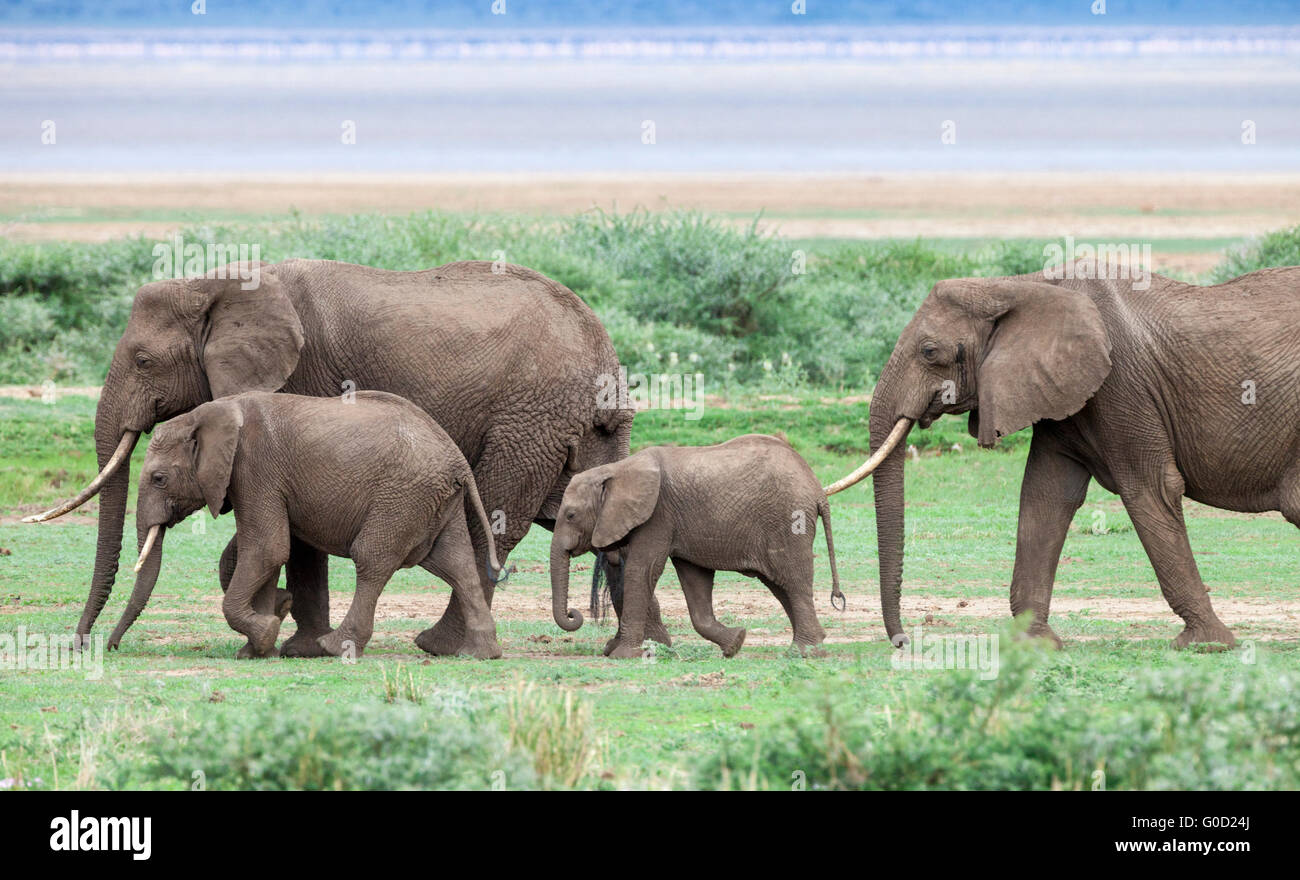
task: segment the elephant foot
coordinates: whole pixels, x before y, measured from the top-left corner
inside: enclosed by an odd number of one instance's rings
[[[829,652],[819,644],[814,644],[793,642],[792,646],[797,649],[802,657],[809,658],[824,658],[829,656]]]
[[[1235,635],[1223,624],[1216,620],[1211,623],[1196,625],[1188,624],[1184,629],[1173,641],[1173,646],[1179,650],[1194,645],[1205,645],[1207,649],[1224,650],[1230,649],[1236,645]]]
[[[457,655],[473,657],[481,660],[499,659],[502,655],[502,650],[494,632],[490,631],[482,632],[475,632],[471,631],[460,647]]]
[[[348,636],[339,628],[317,638],[317,644],[326,655],[337,657],[346,657],[350,659],[359,658],[363,653],[365,644]]]
[[[605,656],[610,656],[613,651],[617,649],[620,644],[620,640],[618,636],[615,636],[607,641],[602,650],[602,654]]]
[[[248,643],[236,653],[236,658],[241,659],[260,657],[278,656],[276,649],[276,643],[281,623],[280,618],[270,614],[259,614],[253,616],[249,629],[244,632],[248,639]]]
[[[330,632],[315,633],[299,628],[295,634],[284,642],[281,649],[281,656],[287,658],[310,658],[330,656],[320,645],[319,639]]]
[[[672,642],[671,637],[664,624],[661,620],[653,620],[646,623],[645,632],[646,639],[657,642],[666,646],[671,646]]]
[[[453,656],[461,652],[465,641],[463,634],[454,630],[450,627],[444,626],[440,622],[432,627],[421,632],[415,639],[415,644],[422,650],[434,656]]]
[[[1045,623],[1040,623],[1034,622],[1024,634],[1023,638],[1028,639],[1040,639],[1048,641],[1054,649],[1059,650],[1063,648],[1063,642],[1055,632]]]
[[[632,644],[628,640],[624,639],[617,642],[619,643],[611,648],[607,645],[608,650],[606,656],[615,659],[641,659],[646,657],[651,654],[647,649],[643,649],[640,644]]]
[[[235,658],[239,660],[252,659],[261,659],[274,658],[280,656],[280,652],[273,646],[265,653],[258,653],[255,648],[252,642],[248,642],[236,652]]]
[[[725,658],[730,658],[736,655],[744,644],[747,632],[746,628],[738,628],[728,631],[727,635],[718,643],[721,648]]]

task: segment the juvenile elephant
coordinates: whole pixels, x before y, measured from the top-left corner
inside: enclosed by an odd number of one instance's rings
[[[700,635],[718,645],[731,658],[742,646],[747,631],[722,625],[715,617],[712,601],[714,572],[721,569],[758,577],[779,600],[793,625],[794,643],[801,651],[820,644],[825,637],[813,604],[813,543],[818,515],[824,526],[832,578],[832,600],[841,599],[827,500],[807,463],[785,441],[766,435],[746,435],[718,445],[703,447],[650,447],[619,462],[587,470],[572,479],[562,501],[551,544],[550,565],[554,619],[563,630],[574,631],[583,624],[581,613],[568,608],[569,558],[594,548],[623,560],[622,637],[607,644],[604,653],[615,658],[639,657],[653,591],[667,559],[671,558],[683,588],[693,626]]]
[[[270,656],[288,603],[277,586],[280,567],[289,560],[291,540],[298,540],[324,553],[354,559],[357,592],[340,626],[318,638],[323,652],[338,657],[349,648],[359,656],[372,635],[374,614],[380,592],[397,569],[419,565],[449,583],[465,614],[466,632],[459,652],[486,659],[502,656],[492,619],[479,584],[479,567],[467,525],[467,502],[487,537],[486,574],[496,582],[500,570],[489,525],[470,466],[449,436],[425,412],[402,398],[382,392],[361,392],[347,399],[250,392],[207,403],[158,427],[149,445],[140,479],[137,514],[140,555],[133,595],[108,644],[114,649],[147,602],[159,575],[164,530],[206,506],[213,516],[232,508],[237,521],[238,561],[222,607],[229,625],[249,638],[240,656]]]
[[[1203,642],[1233,645],[1234,636],[1215,614],[1194,559],[1183,520],[1182,497],[1231,511],[1278,511],[1300,527],[1300,268],[1264,269],[1215,286],[1200,287],[1150,274],[1141,284],[1124,268],[1082,261],[1069,273],[962,279],[938,282],[904,330],[874,390],[870,412],[871,459],[855,472],[827,489],[832,495],[874,470],[882,612],[889,637],[898,646],[905,641],[899,613],[904,525],[902,440],[914,422],[926,429],[942,413],[970,412],[969,430],[985,448],[1032,424],[1033,435],[1021,489],[1016,554],[1010,592],[1012,614],[1032,613],[1031,633],[1061,643],[1047,623],[1056,567],[1070,523],[1093,479],[1121,497],[1170,606],[1186,623],[1174,646]]]
[[[75,634],[84,641],[109,597],[117,572],[127,500],[131,452],[141,432],[212,399],[247,391],[275,391],[335,398],[356,389],[397,393],[430,414],[457,444],[473,469],[486,508],[505,525],[496,542],[506,556],[535,522],[549,528],[570,475],[627,456],[633,410],[599,405],[595,388],[620,370],[607,331],[590,308],[563,285],[521,266],[462,261],[423,271],[399,272],[329,261],[291,260],[276,264],[234,264],[212,270],[208,277],[155,281],[140,288],[109,368],[97,409],[94,435],[100,473],[89,486],[61,505],[29,519],[43,521],[62,515],[99,494],[98,541],[89,594]],[[318,637],[329,631],[326,555],[314,547],[293,540],[286,571],[298,631],[283,644],[285,656],[319,655]],[[461,648],[465,620],[456,596],[422,644],[432,654],[454,654]],[[221,559],[223,584],[237,564],[237,541],[231,541]],[[481,556],[486,549],[486,536],[472,518],[469,529]],[[668,639],[654,609],[649,637]],[[479,583],[490,606],[494,587],[484,574]]]

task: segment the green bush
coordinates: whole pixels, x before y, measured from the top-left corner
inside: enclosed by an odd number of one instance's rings
[[[269,704],[261,712],[209,714],[202,722],[158,733],[148,742],[145,761],[138,773],[164,787],[189,788],[198,777],[212,790],[258,790],[487,789],[497,785],[512,789],[534,789],[538,783],[529,755],[510,749],[497,721],[476,710],[459,711],[447,706],[375,702],[344,706]]]
[[[1214,283],[1220,283],[1262,268],[1300,265],[1300,225],[1292,228],[1274,231],[1229,252],[1222,263],[1212,271],[1211,278]]]
[[[903,327],[935,282],[944,278],[1017,274],[1042,269],[1042,248],[1023,242],[997,243],[964,250],[923,241],[795,243],[759,232],[755,223],[739,226],[700,212],[620,213],[594,211],[567,218],[456,215],[429,211],[404,217],[365,215],[292,219],[277,223],[206,226],[183,231],[184,241],[258,244],[262,259],[276,261],[293,257],[339,260],[398,270],[422,269],[462,259],[503,260],[532,267],[573,289],[602,317],[629,372],[705,373],[708,390],[738,385],[765,391],[784,391],[810,385],[866,390],[873,384]],[[101,381],[126,321],[134,289],[152,278],[153,241],[139,238],[101,244],[0,244],[0,382]],[[1300,227],[1272,234],[1228,258],[1215,277],[1226,278],[1266,265],[1300,264]]]
[[[999,676],[984,682],[973,672],[904,672],[898,698],[886,710],[864,711],[853,700],[854,689],[848,673],[819,676],[805,687],[784,720],[761,731],[735,733],[696,762],[694,784],[705,788],[788,789],[801,778],[809,789],[903,790],[908,789],[1292,789],[1300,784],[1300,678],[1244,666],[1235,674],[1185,667],[1136,674],[1122,704],[1101,706],[1043,696],[1063,659],[1045,656],[1036,645],[1002,637]]]

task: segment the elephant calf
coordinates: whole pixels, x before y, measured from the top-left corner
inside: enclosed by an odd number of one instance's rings
[[[567,632],[582,626],[582,614],[568,608],[569,558],[595,549],[624,564],[620,634],[604,650],[611,657],[639,657],[652,593],[669,557],[680,578],[694,628],[731,658],[741,647],[747,631],[722,625],[713,614],[712,595],[715,570],[727,570],[758,577],[780,601],[793,625],[795,645],[803,652],[826,638],[813,607],[813,543],[818,515],[824,526],[833,585],[832,600],[841,599],[826,497],[808,464],[785,441],[766,435],[746,435],[718,445],[703,447],[651,447],[620,461],[576,474],[564,493],[551,544],[552,599],[555,622]]]
[[[289,560],[291,537],[332,555],[353,558],[356,568],[356,593],[340,626],[317,639],[327,654],[361,653],[372,634],[375,609],[380,592],[397,569],[419,565],[448,582],[466,614],[467,635],[461,652],[485,659],[502,656],[481,584],[467,523],[467,499],[487,534],[489,576],[500,576],[492,534],[470,467],[454,442],[429,415],[405,399],[392,394],[366,391],[349,398],[322,398],[252,391],[206,403],[158,427],[149,445],[138,490],[137,525],[141,550],[134,593],[108,644],[113,649],[147,602],[159,575],[163,531],[206,505],[214,517],[233,508],[237,522],[238,560],[222,606],[230,626],[250,639],[239,656],[272,655],[281,622],[289,607],[288,592],[276,590],[280,568]]]

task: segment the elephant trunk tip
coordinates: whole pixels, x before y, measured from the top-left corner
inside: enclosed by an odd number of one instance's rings
[[[556,623],[562,629],[568,632],[572,632],[578,630],[584,624],[584,619],[580,611],[573,609],[568,609],[565,616],[556,615]]]
[[[890,640],[893,646],[898,649],[901,649],[910,643],[909,637],[901,631],[890,636]]]

